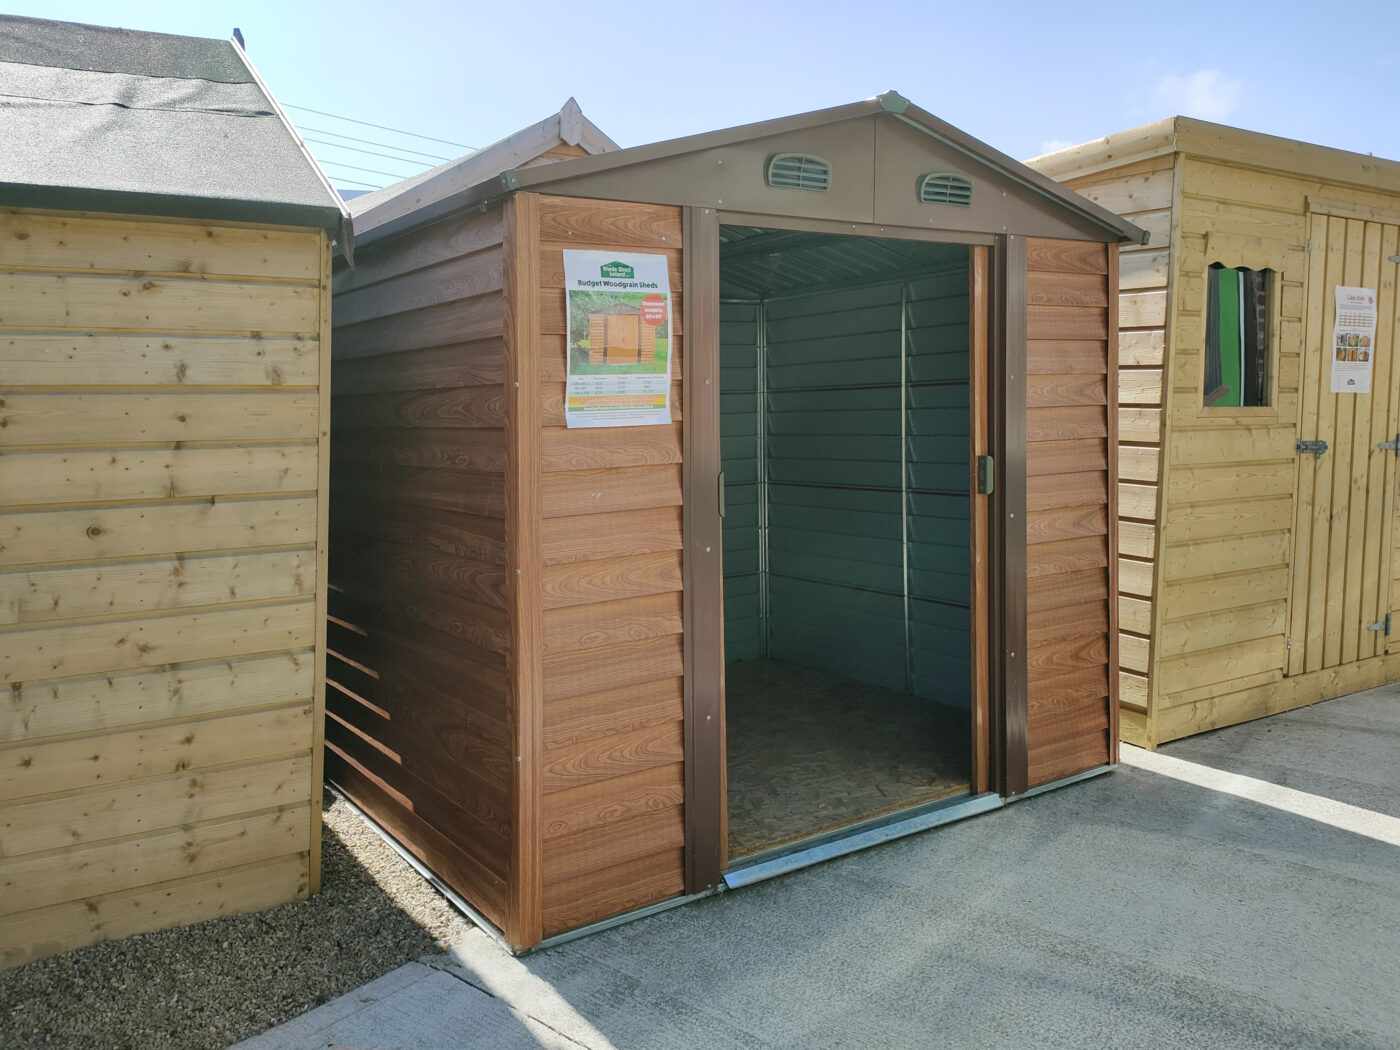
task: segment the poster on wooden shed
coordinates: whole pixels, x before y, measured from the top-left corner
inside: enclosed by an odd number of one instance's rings
[[[1375,290],[1363,287],[1337,286],[1335,290],[1336,305],[1332,344],[1331,393],[1370,393],[1372,369],[1372,353],[1375,339],[1377,315]]]
[[[564,254],[567,324],[566,424],[571,428],[670,424],[670,322],[671,310],[668,261],[665,255],[565,250]]]

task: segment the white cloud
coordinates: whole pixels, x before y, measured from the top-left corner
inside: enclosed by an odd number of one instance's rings
[[[1058,139],[1049,139],[1042,142],[1040,146],[1040,155],[1044,155],[1056,152],[1077,144],[1077,143],[1070,140]]]
[[[1186,76],[1165,75],[1160,78],[1153,90],[1153,101],[1161,115],[1181,115],[1219,122],[1224,120],[1234,111],[1243,91],[1243,81],[1227,79],[1221,71],[1213,69],[1202,69]]]

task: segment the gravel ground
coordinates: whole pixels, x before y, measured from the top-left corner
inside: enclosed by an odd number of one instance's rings
[[[327,790],[322,852],[322,891],[315,897],[270,909],[98,944],[0,973],[0,1047],[87,1050],[218,1050],[281,1023],[418,957],[446,946],[472,926],[369,828],[346,803]]]

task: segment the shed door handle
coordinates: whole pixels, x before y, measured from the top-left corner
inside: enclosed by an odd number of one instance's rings
[[[978,455],[977,460],[977,494],[991,494],[994,489],[995,466],[993,457],[989,455]]]

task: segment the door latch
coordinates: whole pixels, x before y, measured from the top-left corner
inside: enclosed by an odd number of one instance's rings
[[[987,495],[992,493],[994,489],[994,479],[995,467],[993,457],[988,455],[978,455],[977,460],[977,494]]]
[[[1393,451],[1400,451],[1400,435],[1397,435],[1395,439],[1378,443],[1377,448],[1379,449]]]
[[[1298,440],[1296,443],[1296,451],[1298,455],[1307,454],[1311,454],[1318,458],[1328,450],[1328,443],[1324,440]]]
[[[1366,626],[1367,631],[1383,631],[1386,636],[1390,635],[1391,627],[1391,613],[1387,612],[1384,619],[1372,624]]]

